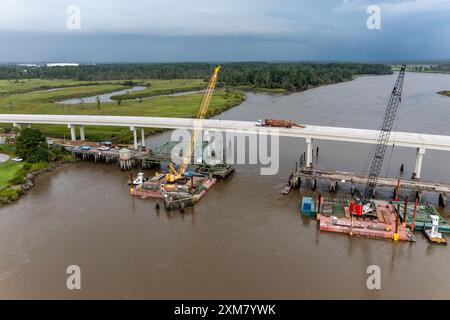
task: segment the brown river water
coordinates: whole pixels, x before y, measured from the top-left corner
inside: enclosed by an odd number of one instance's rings
[[[280,148],[280,172],[274,176],[261,176],[257,165],[238,166],[234,176],[216,185],[192,210],[185,213],[156,210],[154,201],[130,197],[127,184],[128,173],[120,172],[117,167],[87,162],[71,165],[37,177],[37,186],[16,203],[0,208],[0,298],[61,298],[65,299],[98,298],[131,299],[139,298],[214,299],[252,299],[349,298],[375,299],[386,298],[450,298],[450,248],[432,245],[418,232],[416,243],[405,243],[349,237],[344,235],[319,232],[316,221],[300,216],[298,207],[302,194],[311,194],[307,187],[283,197],[279,191],[299,156],[305,149],[305,142],[283,137]],[[363,77],[350,82],[316,88],[305,92],[284,96],[248,93],[246,102],[220,115],[219,119],[252,120],[269,117],[292,119],[300,123],[361,128],[377,128],[395,80],[393,76]],[[450,88],[450,75],[406,73],[404,97],[396,129],[403,131],[450,135],[450,98],[437,95],[437,91]],[[317,160],[319,167],[358,171],[362,169],[369,149],[368,145],[319,141],[320,152]],[[422,178],[450,182],[450,153],[426,151]],[[410,176],[415,160],[415,149],[395,148],[392,155],[389,147],[382,175],[398,176],[400,164],[405,163],[405,176]],[[80,265],[82,290],[69,291],[66,287],[66,268],[70,265]],[[370,265],[378,265],[381,270],[381,290],[368,290],[366,268]],[[147,139],[152,146],[166,141],[170,132]],[[437,203],[437,195],[425,193],[424,200]],[[388,198],[392,190],[378,190],[380,197]],[[340,197],[348,193],[348,187],[342,187]],[[450,215],[441,211],[448,220]]]

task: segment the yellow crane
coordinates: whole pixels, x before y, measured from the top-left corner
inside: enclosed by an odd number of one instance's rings
[[[220,69],[220,65],[215,68],[213,73],[210,79],[206,90],[203,96],[200,107],[198,111],[193,130],[192,135],[191,142],[183,153],[183,159],[177,171],[171,162],[169,165],[169,173],[166,174],[166,180],[172,183],[185,178],[184,174],[188,165],[191,161],[192,156],[194,148],[201,130],[202,125],[202,121],[205,117],[216,85],[218,74]]]

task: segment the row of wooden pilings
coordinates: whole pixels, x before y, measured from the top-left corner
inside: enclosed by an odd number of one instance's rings
[[[136,168],[141,169],[149,169],[155,165],[149,162],[144,158],[133,158],[133,157],[126,159],[120,159],[119,155],[94,152],[85,151],[81,150],[73,150],[72,154],[79,159],[86,161],[103,162],[110,164],[118,164],[120,169],[124,171],[128,171]]]

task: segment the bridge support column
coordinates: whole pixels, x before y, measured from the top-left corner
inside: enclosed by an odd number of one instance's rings
[[[137,131],[138,130],[134,127],[130,127],[130,129],[133,133],[134,149],[137,149],[138,147]]]
[[[313,148],[312,145],[313,139],[311,138],[306,138],[307,149],[306,154],[306,167],[310,168],[311,167],[312,167]]]
[[[80,140],[84,141],[86,140],[85,137],[85,133],[84,126],[80,126],[79,131],[80,129]]]
[[[71,136],[71,140],[74,141],[76,141],[76,127],[74,125],[68,124],[68,128],[70,129]]]
[[[439,202],[438,200],[439,206],[444,207],[446,207],[446,194],[444,193],[440,193],[439,196]]]
[[[145,132],[144,128],[141,128],[141,146],[144,147],[146,146],[145,141]]]
[[[417,148],[416,159],[415,168],[412,177],[414,179],[420,179],[421,177],[421,169],[423,160],[423,156],[425,153],[425,148]]]

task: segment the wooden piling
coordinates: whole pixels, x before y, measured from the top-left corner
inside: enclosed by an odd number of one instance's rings
[[[404,205],[404,207],[403,224],[402,222],[403,226],[406,226],[406,220],[408,205],[408,198],[406,195]]]
[[[415,228],[415,221],[417,210],[418,205],[419,203],[419,199],[417,198],[416,197],[415,202],[414,209],[412,219],[410,226],[410,228],[413,232]]]

